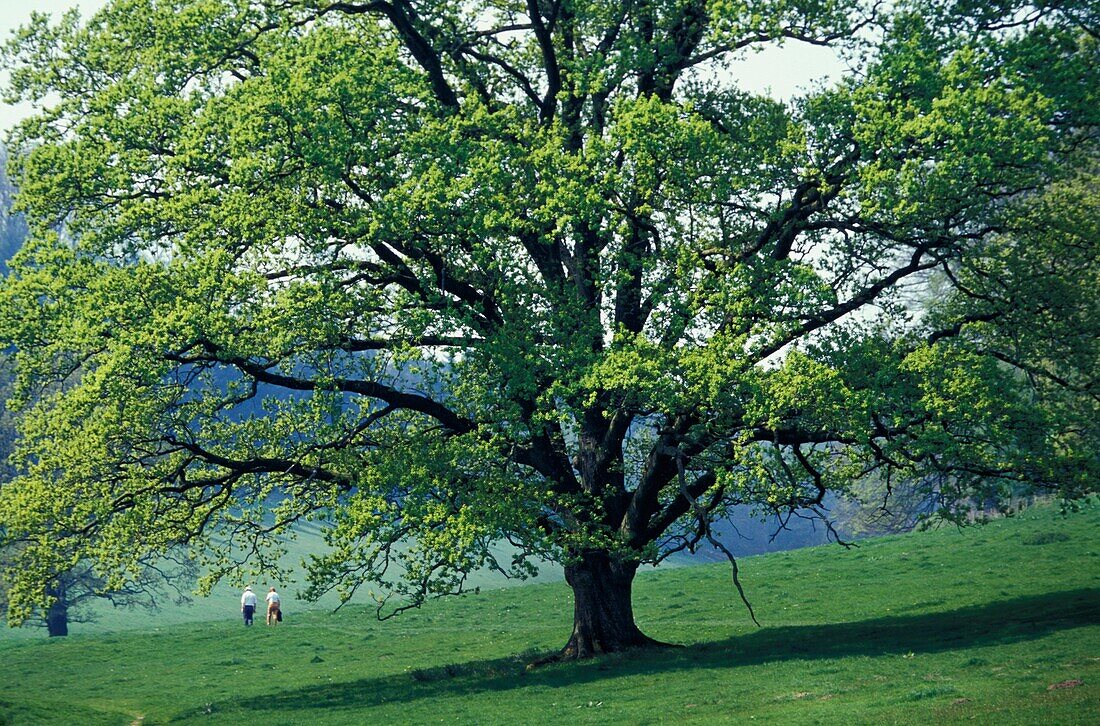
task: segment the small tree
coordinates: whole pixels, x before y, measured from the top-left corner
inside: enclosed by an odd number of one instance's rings
[[[90,563],[82,562],[49,580],[45,586],[46,604],[17,617],[24,627],[45,627],[50,637],[67,636],[71,623],[90,623],[96,620],[93,604],[106,602],[115,608],[157,610],[167,598],[177,606],[191,601],[188,592],[195,582],[196,574],[194,567],[185,560],[165,570],[166,561],[157,566],[146,566],[140,573],[120,587],[109,588],[106,578],[95,573]],[[6,583],[12,576],[11,567],[19,561],[18,546],[10,546],[0,553],[0,616],[8,617],[9,589]]]
[[[634,623],[630,591],[638,565],[711,539],[710,522],[743,502],[774,511],[815,510],[858,477],[889,468],[915,481],[949,472],[942,510],[1021,482],[1074,496],[1096,489],[1096,455],[1064,437],[1049,410],[1031,405],[1025,383],[972,334],[992,313],[963,304],[913,322],[904,301],[932,269],[951,275],[960,300],[977,301],[963,271],[987,270],[1018,199],[1050,184],[1074,150],[1095,143],[1100,67],[1092,3],[900,1],[887,12],[877,3],[724,0],[383,2],[117,0],[83,27],[72,14],[54,28],[40,16],[9,46],[13,97],[50,104],[17,131],[23,204],[35,233],[0,293],[0,340],[18,350],[18,401],[28,402],[20,447],[24,473],[0,491],[0,515],[28,545],[21,555],[19,601],[39,599],[61,552],[80,553],[123,581],[141,555],[205,542],[212,579],[241,570],[237,554],[274,548],[294,521],[321,518],[333,551],[311,563],[311,595],[375,583],[406,599],[397,609],[461,589],[469,571],[490,564],[525,576],[532,553],[561,562],[576,604],[564,658],[654,644]],[[839,46],[855,72],[788,105],[742,91],[726,68],[751,47],[788,40]],[[506,537],[519,547],[513,562],[496,563],[489,545]],[[63,221],[79,242],[63,243],[52,230]]]

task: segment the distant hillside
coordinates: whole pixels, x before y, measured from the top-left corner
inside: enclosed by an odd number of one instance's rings
[[[93,634],[138,630],[190,623],[233,620],[237,617],[241,589],[226,581],[216,587],[208,597],[195,597],[190,604],[176,604],[166,599],[156,611],[113,607],[108,601],[95,602],[90,606],[94,622],[70,624],[70,635]],[[297,592],[304,588],[304,574],[299,564],[311,555],[323,553],[326,547],[319,528],[312,524],[301,524],[295,530],[296,538],[287,542],[287,553],[282,561],[283,565],[295,571],[294,581],[279,581],[259,578],[249,583],[260,592],[276,585],[283,599],[284,610],[297,616],[308,611],[332,612],[340,603],[335,595],[327,595],[316,603],[299,599]],[[533,582],[509,579],[498,573],[487,570],[471,574],[467,588],[494,589],[512,587]],[[0,641],[7,639],[46,639],[46,630],[39,628],[9,629],[0,625]],[[563,579],[561,567],[551,564],[544,567],[534,582],[555,582]],[[350,602],[360,607],[374,607],[369,589],[365,587]],[[502,545],[498,555],[506,563],[511,553]]]
[[[106,601],[93,605],[94,622],[70,624],[72,634],[98,634],[180,624],[232,620],[238,611],[240,591],[235,585],[225,583],[218,586],[209,597],[194,599],[192,603],[179,605],[166,600],[156,612],[114,608]],[[727,522],[718,527],[720,538],[739,557],[825,543],[824,531],[819,524],[815,530],[810,522],[796,519],[790,523],[790,530],[780,530],[773,541],[769,537],[777,531],[778,522],[755,520],[745,511],[737,520],[737,532]],[[298,614],[307,611],[331,611],[339,603],[333,594],[315,603],[299,599],[296,592],[303,588],[303,571],[297,565],[311,555],[324,553],[326,547],[319,528],[313,524],[301,524],[295,528],[296,539],[288,542],[284,564],[296,570],[295,582],[282,582],[261,580],[251,583],[265,590],[274,584],[282,593],[286,611]],[[469,579],[469,588],[498,589],[537,583],[559,582],[564,578],[560,564],[546,563],[541,566],[538,578],[526,581],[512,580],[492,571],[475,572]],[[725,555],[704,543],[693,556],[685,552],[674,555],[657,569],[663,571],[688,565],[725,561]],[[14,630],[0,627],[0,639],[46,638],[46,632],[39,628]],[[351,601],[361,607],[371,603],[369,591],[366,587]],[[502,544],[497,557],[506,562],[511,551]]]
[[[741,557],[826,544],[831,541],[824,523],[808,516],[793,516],[783,521],[773,515],[763,517],[753,513],[749,507],[738,507],[728,519],[714,523],[713,527],[716,538],[736,556]],[[690,559],[694,562],[726,561],[726,555],[704,541]]]

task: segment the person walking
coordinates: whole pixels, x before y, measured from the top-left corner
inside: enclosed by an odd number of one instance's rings
[[[243,614],[244,622],[245,626],[251,626],[258,601],[256,596],[252,590],[251,586],[246,586],[241,598],[241,610]]]
[[[274,622],[276,623],[282,621],[280,602],[280,597],[273,586],[266,597],[267,605],[267,614],[266,621],[269,626]]]

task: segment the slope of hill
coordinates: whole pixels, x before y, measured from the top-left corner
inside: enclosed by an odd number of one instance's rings
[[[363,609],[293,616],[279,628],[245,628],[234,622],[156,628],[143,632],[0,643],[0,723],[219,723],[342,724],[383,723],[660,723],[665,722],[908,723],[976,720],[981,723],[1095,723],[1100,704],[1100,506],[1064,517],[1048,506],[982,527],[874,539],[848,552],[831,545],[743,560],[743,578],[763,627],[753,627],[730,585],[728,568],[717,564],[639,575],[636,592],[638,619],[646,633],[687,647],[612,656],[578,664],[525,669],[526,662],[561,645],[568,635],[571,601],[562,583],[513,588],[435,604],[395,620],[378,623]]]
[[[154,612],[136,608],[115,608],[106,600],[92,601],[80,607],[83,616],[91,615],[90,622],[70,622],[70,633],[74,635],[104,635],[117,632],[145,630],[183,624],[200,624],[235,619],[239,610],[240,587],[224,581],[216,587],[208,597],[194,597],[191,602],[178,604],[165,597]],[[262,595],[272,584],[280,590],[285,612],[297,614],[310,611],[332,612],[340,602],[335,594],[326,595],[314,603],[298,598],[298,591],[304,588],[304,575],[300,563],[308,557],[325,551],[326,547],[318,526],[300,523],[295,530],[295,538],[286,542],[287,552],[282,561],[283,565],[293,570],[296,578],[290,582],[271,581],[261,578],[251,583],[256,591]],[[496,572],[487,570],[471,573],[466,588],[489,590],[523,585],[532,582],[555,582],[563,579],[560,567],[549,565],[541,569],[537,579],[524,581],[507,578]],[[40,639],[46,637],[45,629],[40,627],[0,628],[0,642],[13,639]],[[373,602],[365,587],[350,601],[364,607]],[[511,554],[501,546],[498,558],[506,562]],[[186,592],[191,586],[182,586]]]

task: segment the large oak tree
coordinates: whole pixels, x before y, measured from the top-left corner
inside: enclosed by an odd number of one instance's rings
[[[85,24],[36,18],[8,47],[12,95],[43,107],[17,130],[21,196],[35,233],[0,292],[0,338],[16,350],[23,414],[20,476],[0,491],[0,512],[24,559],[12,591],[13,613],[42,597],[50,575],[86,557],[121,584],[145,555],[185,544],[202,553],[212,579],[270,565],[286,530],[302,518],[323,522],[332,552],[311,562],[310,594],[377,584],[398,609],[462,588],[467,572],[486,565],[524,576],[534,555],[560,562],[576,599],[566,658],[654,643],[634,625],[630,590],[638,565],[711,541],[709,523],[737,505],[815,513],[862,475],[929,482],[945,516],[1021,483],[1077,495],[1095,489],[1096,454],[1057,426],[1050,407],[1035,406],[1020,368],[987,331],[1013,308],[991,304],[1001,261],[1023,203],[1062,178],[1094,146],[1098,104],[1097,18],[1089,3],[919,0],[886,6],[826,0],[116,0]],[[775,41],[836,45],[852,67],[848,77],[787,104],[740,89],[735,66],[745,52]],[[912,302],[932,278],[949,291],[935,310],[916,318]],[[492,543],[513,543],[512,561],[494,559]]]

